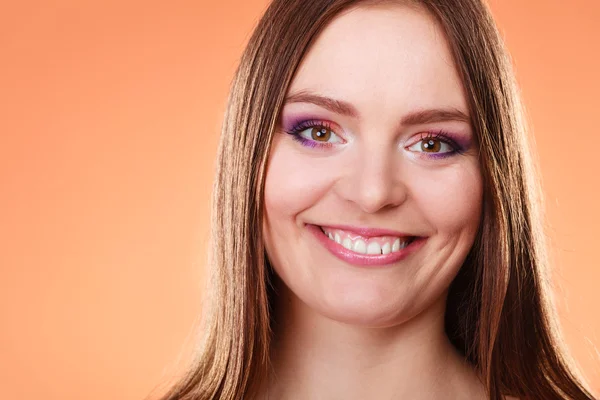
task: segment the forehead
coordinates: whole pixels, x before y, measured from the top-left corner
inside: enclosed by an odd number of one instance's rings
[[[353,8],[335,17],[317,38],[302,61],[290,87],[289,93],[306,90],[350,102],[363,114],[383,116],[425,108],[450,107],[468,112],[465,96],[444,32],[434,18],[424,9],[398,4],[388,4]]]

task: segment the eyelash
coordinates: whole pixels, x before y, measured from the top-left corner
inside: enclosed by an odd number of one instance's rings
[[[307,120],[301,122],[297,124],[290,130],[285,132],[292,135],[293,139],[297,141],[301,144],[306,147],[313,148],[329,148],[333,146],[333,143],[322,143],[310,140],[304,138],[299,135],[304,130],[312,128],[324,128],[333,132],[333,129],[330,123],[324,121],[314,120]]]
[[[433,153],[429,154],[422,151],[422,156],[435,159],[441,159],[452,156],[457,154],[461,154],[464,152],[457,142],[451,138],[450,134],[442,130],[437,130],[435,131],[421,132],[419,141],[414,144],[427,140],[437,140],[450,146],[452,150],[444,153]]]
[[[293,128],[285,132],[293,136],[294,141],[295,140],[305,147],[314,148],[329,148],[333,146],[333,143],[322,143],[304,138],[299,135],[299,133],[307,129],[314,128],[324,128],[331,131],[335,134],[330,123],[325,121],[313,120],[307,120],[296,124]],[[460,146],[452,139],[448,133],[442,130],[438,130],[434,131],[421,132],[419,141],[430,140],[438,140],[448,145],[452,148],[452,151],[441,153],[431,153],[433,154],[422,153],[424,157],[439,159],[445,158],[453,155],[462,153]]]

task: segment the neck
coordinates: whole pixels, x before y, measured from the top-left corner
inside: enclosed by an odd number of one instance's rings
[[[274,328],[275,338],[272,349],[272,370],[268,385],[268,398],[273,399],[298,399],[315,398],[324,399],[407,398],[416,399],[453,398],[482,398],[481,386],[472,370],[454,349],[444,332],[445,296],[418,315],[399,325],[379,328],[350,325],[338,322],[315,313],[285,288],[283,288],[274,320],[281,322]],[[460,395],[450,396],[456,390]],[[464,395],[472,392],[470,397]]]

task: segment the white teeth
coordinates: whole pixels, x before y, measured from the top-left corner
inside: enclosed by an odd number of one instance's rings
[[[367,247],[367,254],[372,255],[380,255],[381,253],[381,246],[376,242],[370,242]]]
[[[367,251],[366,243],[363,241],[359,239],[354,242],[353,251],[357,252],[358,253],[365,254]]]
[[[382,246],[380,241],[368,241],[368,243],[361,239],[353,240],[348,237],[342,239],[342,235],[338,232],[333,233],[331,232],[326,232],[326,236],[331,240],[341,245],[347,249],[361,254],[378,255],[384,255],[396,252],[406,247],[410,244],[411,240],[396,238],[393,242],[393,244],[384,240],[384,244]]]
[[[352,250],[352,243],[351,239],[347,238],[346,237],[343,241],[342,245],[347,249]]]
[[[382,254],[389,254],[391,251],[391,245],[388,243],[386,243],[382,246],[381,251],[382,249]]]
[[[339,234],[337,233],[335,233],[335,237],[334,235],[335,241],[336,243],[341,244],[341,238]]]

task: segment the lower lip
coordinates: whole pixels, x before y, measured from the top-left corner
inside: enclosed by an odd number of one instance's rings
[[[392,252],[388,254],[374,255],[363,254],[357,253],[347,249],[340,244],[330,239],[324,234],[319,226],[313,225],[306,225],[307,229],[312,232],[320,243],[335,256],[341,260],[354,265],[361,266],[383,266],[392,264],[400,261],[420,248],[425,242],[426,238],[420,237],[415,239],[406,247],[396,252]]]

